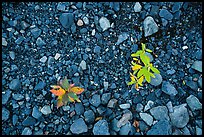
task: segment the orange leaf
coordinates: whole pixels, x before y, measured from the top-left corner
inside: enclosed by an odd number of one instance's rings
[[[136,83],[135,86],[136,89],[138,89],[138,83]]]
[[[137,128],[139,127],[139,122],[136,120],[134,120],[133,126]]]
[[[102,117],[98,117],[94,120],[97,121],[102,119]]]
[[[61,96],[65,94],[65,90],[63,89],[59,86],[54,86],[53,85],[54,89],[50,90],[53,94],[57,96]],[[55,88],[56,87],[58,88]]]
[[[138,69],[141,69],[142,67],[143,66],[137,64],[133,66],[132,69],[134,71]]]
[[[72,87],[71,90],[71,92],[74,92],[76,94],[80,94],[85,90],[83,88],[77,87]]]
[[[71,102],[75,102],[73,98],[69,96],[68,97],[70,101]]]

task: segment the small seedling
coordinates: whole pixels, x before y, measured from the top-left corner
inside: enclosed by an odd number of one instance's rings
[[[74,84],[69,84],[68,80],[66,79],[68,78],[63,79],[65,80],[59,81],[59,85],[51,85],[51,88],[54,88],[50,90],[54,95],[58,96],[57,101],[57,108],[61,107],[61,106],[65,105],[69,102],[73,102],[78,101],[76,102],[81,102],[78,97],[77,94],[80,94],[85,90],[82,88],[74,86]]]
[[[133,73],[130,73],[130,75],[131,81],[126,84],[129,85],[135,84],[135,88],[138,89],[140,84],[140,86],[143,86],[142,82],[143,84],[144,78],[149,84],[151,81],[151,77],[155,78],[155,75],[153,73],[159,74],[160,72],[157,68],[156,69],[150,61],[150,59],[146,54],[146,52],[152,53],[152,50],[146,48],[145,44],[141,43],[142,47],[142,50],[138,50],[136,53],[131,54],[132,58],[133,56],[133,61],[131,61],[132,69]]]

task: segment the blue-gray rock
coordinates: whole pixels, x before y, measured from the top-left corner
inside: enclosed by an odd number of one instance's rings
[[[27,22],[23,21],[22,20],[21,25],[22,29],[25,29],[29,27],[30,26]]]
[[[77,115],[80,115],[84,113],[84,105],[83,107],[82,103],[76,103],[75,106],[75,111]]]
[[[2,109],[2,121],[7,121],[9,118],[10,113],[9,110],[7,110],[4,106]]]
[[[191,82],[189,79],[187,82],[186,80],[186,85],[195,91],[199,90],[198,89],[198,87],[197,82],[195,82],[191,80]]]
[[[165,120],[161,120],[159,121],[154,125],[153,125],[149,131],[148,130],[147,135],[171,135],[172,133],[172,128],[169,122],[170,121]]]
[[[82,18],[83,22],[87,25],[89,24],[89,20],[88,17],[87,18],[86,16]]]
[[[122,109],[126,109],[130,108],[130,104],[128,103],[124,104],[120,104],[119,107]]]
[[[157,86],[161,84],[162,82],[162,76],[159,74],[155,74],[154,72],[155,78],[151,78],[150,84],[154,86]]]
[[[197,126],[196,127],[196,135],[202,135],[202,129]]]
[[[71,28],[71,27],[74,22],[74,17],[72,13],[62,13],[59,18],[60,23],[61,23],[64,28]]]
[[[24,97],[22,94],[16,93],[17,94],[13,93],[12,95],[13,99],[17,100],[18,101],[23,99]]]
[[[117,127],[118,120],[115,118],[111,121],[110,125],[110,129],[116,131],[117,133],[120,129],[121,128]]]
[[[37,119],[39,119],[42,115],[42,114],[36,106],[35,106],[32,111],[32,116]]]
[[[117,123],[117,127],[119,128],[126,124],[127,122],[128,124],[128,121],[132,119],[132,115],[131,111],[127,111],[129,112],[124,113],[122,117]]]
[[[114,108],[116,106],[117,100],[113,98],[114,99],[111,99],[108,103],[107,107],[112,108]]]
[[[144,111],[145,111],[149,110],[154,104],[155,103],[151,100],[149,100],[146,105],[145,104]]]
[[[82,8],[83,3],[81,2],[77,2],[76,5],[76,7],[80,9],[81,8]]]
[[[15,59],[15,52],[11,51],[9,53],[10,58],[13,60]]]
[[[140,12],[142,8],[142,7],[139,2],[136,2],[134,6],[134,12]]]
[[[150,111],[151,115],[157,120],[169,120],[168,112],[168,108],[167,110],[166,106],[156,106],[158,107],[151,108]]]
[[[186,125],[182,130],[181,128],[182,134],[183,135],[191,135],[191,134],[188,128],[187,127]]]
[[[45,63],[47,61],[47,57],[45,56],[43,56],[40,60],[40,62]]]
[[[37,46],[41,46],[39,47],[46,45],[46,42],[45,44],[44,39],[43,41],[41,37],[38,37],[36,41]]]
[[[107,104],[111,97],[111,93],[104,93],[101,98],[101,103],[105,105],[106,104]]]
[[[198,85],[201,89],[202,87],[202,78],[201,76],[198,80]]]
[[[166,9],[161,9],[159,13],[159,16],[168,20],[172,20],[173,19],[173,15]]]
[[[32,132],[30,128],[29,127],[25,127],[23,130],[21,135],[32,135]]]
[[[169,113],[170,118],[171,120],[172,126],[174,126],[178,128],[182,128],[186,126],[189,121],[189,115],[187,110],[185,106],[186,106],[186,104],[182,104],[178,106],[176,106],[172,109],[174,109],[174,112],[173,113]]]
[[[95,46],[94,49],[94,53],[98,53],[98,55],[101,51],[100,52],[101,48],[100,46]]]
[[[14,64],[15,65],[11,65],[11,71],[17,71],[18,69],[18,67]]]
[[[57,10],[61,11],[65,11],[66,6],[65,5],[64,3],[60,2],[59,2],[57,6]]]
[[[179,11],[182,6],[183,2],[176,2],[173,4],[172,11],[174,13],[176,12]]]
[[[159,29],[156,23],[152,17],[151,16],[147,16],[149,17],[146,17],[143,23],[144,29],[145,37],[149,36],[159,31],[157,30]]]
[[[106,111],[106,108],[102,106],[99,106],[97,109],[98,114],[101,115]]]
[[[173,85],[166,81],[163,81],[162,86],[162,91],[167,94],[171,96],[175,96],[178,92]]]
[[[47,115],[51,113],[51,109],[49,105],[44,105],[46,106],[43,106],[41,110],[40,109],[41,113],[43,113],[45,115]]]
[[[150,62],[154,61],[153,60],[153,56],[148,52],[144,53],[150,58]]]
[[[113,84],[109,87],[112,89],[116,89],[116,84],[115,83],[111,83]]]
[[[74,120],[74,121],[70,128],[70,131],[74,134],[79,134],[84,133],[88,131],[87,125],[86,124],[82,118],[78,118],[80,119]]]
[[[21,123],[25,126],[30,126],[35,124],[36,122],[36,120],[32,117],[29,116]]]
[[[86,63],[83,59],[79,65],[82,69],[82,70],[86,70]]]
[[[146,122],[147,125],[151,126],[153,122],[153,117],[147,113],[139,113],[140,116],[143,121]]]
[[[128,39],[129,35],[128,33],[124,32],[122,33],[118,36],[118,41],[117,39],[116,45],[118,45],[122,43],[123,42]]]
[[[191,110],[193,111],[202,109],[202,105],[197,97],[193,96],[195,95],[190,95],[187,99],[186,97],[186,101]]]
[[[98,107],[101,103],[100,95],[96,94],[95,94],[92,96],[93,97],[89,99],[89,101],[93,106]]]
[[[2,44],[3,46],[7,46],[8,43],[7,43],[6,39],[2,37]]]
[[[44,89],[44,88],[46,85],[47,84],[42,81],[41,81],[35,86],[34,90],[40,90]]]
[[[170,75],[174,74],[176,71],[173,69],[169,70],[167,70],[167,74]]]
[[[101,17],[99,20],[100,27],[101,27],[103,31],[108,30],[106,29],[110,28],[110,24],[109,20],[105,17]]]
[[[13,115],[12,120],[13,125],[15,126],[18,120],[18,116],[17,115]]]
[[[95,115],[93,111],[92,110],[88,110],[84,112],[84,120],[88,123],[93,123],[95,119]]]
[[[171,101],[169,101],[166,105],[170,114],[171,113],[173,112],[173,106]]]
[[[202,49],[201,51],[200,49],[196,51],[194,55],[196,58],[196,59],[201,60],[202,60]]]
[[[110,2],[110,6],[115,10],[113,11],[117,11],[116,12],[120,10],[120,3],[118,2]]]
[[[7,103],[11,95],[11,90],[6,90],[4,94],[4,92],[2,92],[2,103],[3,105]]]
[[[38,38],[41,34],[42,30],[36,27],[32,29],[31,28],[31,32],[34,37],[34,38]]]
[[[192,68],[200,72],[202,72],[202,61],[195,61],[191,67]]]
[[[110,135],[109,130],[108,122],[105,120],[99,120],[98,122],[94,124],[93,130],[93,134],[96,135]]]
[[[9,25],[15,27],[17,24],[17,20],[10,20],[8,23]]]
[[[144,106],[140,103],[139,102],[136,106],[136,110],[137,112],[141,112],[143,110]]]
[[[198,39],[197,43],[198,47],[202,49],[202,37]]]
[[[104,90],[106,91],[108,88],[109,83],[106,81],[104,81],[103,85],[104,83]]]
[[[21,84],[20,80],[18,79],[13,79],[9,84],[9,88],[12,90],[18,90],[20,88]]]
[[[127,123],[123,126],[120,128],[119,135],[128,135],[129,131],[130,133],[131,128],[131,124],[128,120],[128,123]]]

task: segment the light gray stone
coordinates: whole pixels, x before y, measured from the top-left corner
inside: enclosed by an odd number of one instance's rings
[[[146,17],[143,23],[144,27],[144,29],[145,37],[149,36],[157,32],[159,28],[158,27],[156,23],[152,17],[151,16],[147,16],[149,17]]]

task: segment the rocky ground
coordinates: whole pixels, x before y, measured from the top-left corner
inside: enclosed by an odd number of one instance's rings
[[[67,135],[74,134],[98,135],[102,134],[111,135],[202,135],[202,129],[202,19],[202,3],[192,2],[102,2],[98,3],[86,2],[40,3],[36,2],[18,3],[9,2],[11,3],[2,3],[2,135],[32,135],[47,134],[52,135],[63,134]],[[138,91],[126,83],[130,81],[129,73],[131,69],[130,64],[132,58],[130,54],[137,51],[140,47],[141,42],[145,43],[149,49],[153,50],[155,55],[150,56],[154,65],[162,72],[153,79],[150,84],[146,84]],[[64,78],[64,75],[68,77],[69,81],[86,89],[79,97],[82,103],[71,103],[58,109],[56,107],[56,97],[50,91],[50,85],[55,84],[59,78]]]

